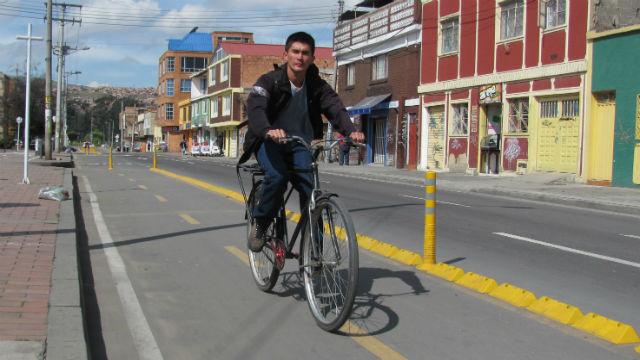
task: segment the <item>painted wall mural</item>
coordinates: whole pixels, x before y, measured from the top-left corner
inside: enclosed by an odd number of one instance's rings
[[[504,139],[503,156],[503,169],[506,171],[517,171],[517,160],[528,160],[528,138],[509,137]]]

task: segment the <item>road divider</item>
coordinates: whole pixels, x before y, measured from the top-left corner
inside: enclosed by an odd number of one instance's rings
[[[640,338],[635,330],[631,325],[614,320],[592,313],[584,314],[578,307],[544,296],[538,299],[533,292],[508,283],[499,284],[495,279],[471,272],[466,273],[462,268],[444,263],[432,263],[423,257],[419,263],[415,264],[415,253],[400,248],[363,234],[357,234],[357,240],[359,247],[407,265],[414,266],[419,270],[482,294],[487,295],[515,306],[595,336],[616,345],[640,343]],[[151,169],[153,172],[188,183],[197,187],[219,194],[243,204],[244,200],[240,193],[199,180],[160,169]],[[288,219],[295,222],[299,221],[301,214],[286,209],[286,215]],[[539,241],[505,233],[493,233],[529,242],[540,243]],[[240,250],[227,250],[240,258],[238,251],[246,257],[245,253]],[[571,249],[557,245],[542,243],[546,246]],[[640,345],[634,349],[640,353]],[[435,249],[432,256],[435,261]]]

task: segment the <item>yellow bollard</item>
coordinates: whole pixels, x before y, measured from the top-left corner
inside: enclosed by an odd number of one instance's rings
[[[425,209],[424,232],[424,248],[423,259],[426,264],[436,264],[436,181],[436,172],[430,171],[425,174]]]
[[[152,169],[157,169],[157,164],[156,151],[154,147],[152,158],[153,159],[152,162]]]
[[[109,171],[113,170],[113,166],[112,151],[112,147],[110,146],[109,150],[108,165],[108,169]]]

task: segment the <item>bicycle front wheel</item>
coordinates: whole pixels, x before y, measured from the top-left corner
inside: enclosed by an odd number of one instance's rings
[[[350,316],[356,292],[358,280],[358,247],[353,223],[346,209],[335,198],[323,198],[317,202],[306,230],[303,239],[301,252],[303,257],[302,266],[305,290],[309,307],[319,327],[327,331],[337,331]]]

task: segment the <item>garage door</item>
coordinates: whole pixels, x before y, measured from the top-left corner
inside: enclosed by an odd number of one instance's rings
[[[577,171],[579,150],[579,132],[580,128],[579,113],[579,101],[576,97],[567,99],[547,99],[540,101],[540,113],[538,131],[537,152],[538,156],[537,163],[537,171],[550,171],[576,173]]]

